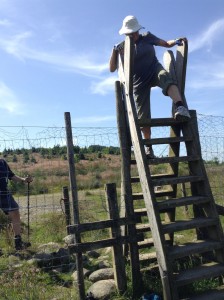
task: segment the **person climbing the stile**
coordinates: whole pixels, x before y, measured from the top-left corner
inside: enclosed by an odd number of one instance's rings
[[[167,48],[170,48],[176,45],[181,45],[182,41],[186,41],[186,38],[182,38],[166,41],[153,35],[152,33],[148,32],[141,34],[140,35],[139,30],[144,28],[139,23],[136,17],[130,15],[124,18],[122,27],[119,32],[120,35],[124,34],[127,36],[132,36],[135,48],[134,53],[133,84],[134,99],[136,104],[137,113],[139,119],[151,118],[150,105],[150,91],[152,87],[157,86],[161,88],[164,95],[169,96],[173,101],[175,105],[175,109],[174,118],[177,120],[188,120],[190,116],[188,109],[184,106],[182,98],[177,86],[177,84],[159,62],[156,56],[154,46],[159,46]],[[118,52],[123,60],[124,56],[124,42],[119,44],[114,46],[111,55],[109,63],[109,68],[110,72],[114,72],[118,66]],[[151,139],[151,131],[150,127],[143,127],[141,129],[145,139]],[[146,154],[148,158],[155,158],[152,146],[146,146]]]

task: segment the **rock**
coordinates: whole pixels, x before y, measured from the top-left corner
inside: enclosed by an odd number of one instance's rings
[[[87,253],[89,257],[96,258],[97,258],[101,255],[96,251],[92,250],[93,251],[88,251],[88,253]]]
[[[64,239],[63,237],[63,240],[67,245],[75,244],[75,235],[73,234],[69,234],[71,235],[67,235]]]
[[[83,271],[84,277],[88,277],[90,273],[90,271],[84,268],[83,267]],[[75,271],[71,276],[74,281],[77,281],[77,271]]]
[[[114,279],[114,273],[113,268],[103,268],[105,269],[100,269],[96,271],[95,271],[89,276],[89,280],[93,282],[96,282],[101,280]]]
[[[38,248],[38,251],[45,252],[45,253],[49,253],[58,251],[61,247],[58,243],[50,242],[49,243],[40,245]]]
[[[101,280],[97,282],[96,282],[88,289],[87,293],[92,293],[94,297],[95,298],[96,298],[99,300],[106,300],[110,299],[112,294],[116,292],[116,288],[115,281],[111,279],[107,279],[109,280]]]
[[[107,260],[105,261],[99,261],[98,265],[99,269],[108,268],[110,267],[110,265],[108,261]]]

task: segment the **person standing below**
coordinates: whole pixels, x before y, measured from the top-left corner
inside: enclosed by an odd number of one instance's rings
[[[157,86],[161,88],[164,95],[169,96],[173,101],[175,105],[174,119],[184,121],[189,119],[190,115],[188,109],[184,106],[182,98],[176,83],[169,74],[163,67],[157,59],[154,46],[159,46],[167,48],[170,48],[176,45],[181,45],[182,41],[186,41],[186,38],[182,38],[166,41],[156,36],[149,32],[143,34],[139,34],[139,30],[144,28],[139,23],[136,17],[132,16],[127,16],[123,21],[123,25],[119,32],[120,35],[124,34],[127,36],[132,36],[134,43],[134,57],[133,80],[133,88],[134,98],[139,119],[144,119],[151,118],[150,103],[150,92],[152,87]],[[124,59],[124,42],[114,46],[112,51],[109,63],[109,69],[111,73],[118,69],[118,52],[121,56],[121,59]],[[143,127],[141,129],[145,139],[151,139],[151,127]],[[152,146],[146,146],[146,153],[148,158],[155,158]]]
[[[21,234],[21,222],[19,210],[19,206],[8,189],[8,180],[11,180],[15,182],[21,182],[28,183],[32,182],[33,178],[29,176],[25,177],[20,177],[14,174],[11,170],[9,166],[4,159],[0,159],[0,208],[5,214],[9,216],[10,221],[12,222],[12,226],[14,234],[15,249],[17,250],[21,250],[25,249],[31,245],[30,243],[22,241]]]

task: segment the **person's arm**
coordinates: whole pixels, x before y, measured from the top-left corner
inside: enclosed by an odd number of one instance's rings
[[[116,71],[117,67],[118,52],[115,48],[115,46],[112,51],[109,63],[109,68],[110,72],[112,72]]]
[[[29,183],[33,181],[33,178],[30,176],[29,175],[25,177],[21,177],[17,175],[14,175],[11,179],[12,181],[17,182],[24,182]]]
[[[165,48],[170,48],[176,45],[181,45],[182,41],[187,41],[187,40],[184,36],[183,38],[179,38],[172,40],[167,41],[160,39],[158,43],[158,46],[167,47]]]

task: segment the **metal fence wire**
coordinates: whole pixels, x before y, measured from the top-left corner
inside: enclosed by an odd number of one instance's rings
[[[69,178],[65,127],[25,127],[19,126],[17,127],[0,127],[0,144],[1,158],[5,159],[14,173],[20,176],[31,175],[34,181],[29,185],[9,183],[9,188],[20,207],[22,230],[22,236],[24,240],[30,240],[31,244],[30,250],[15,256],[14,237],[8,217],[0,210],[0,246],[1,250],[0,265],[0,282],[1,286],[0,299],[76,299],[77,295],[74,289],[75,258],[69,254],[66,246],[68,242],[65,238],[67,235],[63,188],[69,185]],[[120,180],[120,164],[118,131],[116,127],[72,127],[75,158],[75,167],[78,192],[78,197],[81,223],[103,220],[108,219],[108,211],[105,196],[104,185],[108,183],[116,183],[119,198]],[[204,115],[198,114],[198,123],[202,154],[215,200],[220,205],[224,206],[224,117]],[[87,254],[85,263],[93,268],[100,263],[112,267],[111,255],[107,248],[97,254],[97,258]],[[82,241],[86,242],[109,237],[109,230],[90,231],[82,235]],[[162,137],[169,136],[169,128],[153,128],[152,137]],[[168,147],[159,145],[155,147],[156,156],[168,156]],[[71,197],[69,200],[72,208]]]

